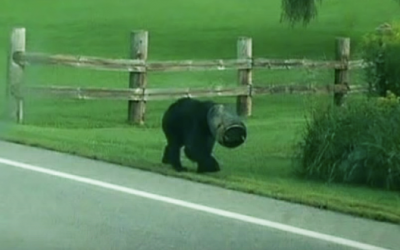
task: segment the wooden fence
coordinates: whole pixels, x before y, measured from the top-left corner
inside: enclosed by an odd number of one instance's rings
[[[349,61],[350,53],[350,38],[336,38],[335,52],[336,56],[335,60],[316,61],[297,59],[282,60],[276,59],[254,58],[252,52],[252,39],[247,37],[239,37],[237,41],[237,58],[228,60],[166,61],[147,61],[148,47],[148,32],[143,30],[131,32],[131,59],[114,59],[84,56],[62,55],[53,55],[26,51],[26,28],[14,28],[11,33],[10,50],[8,58],[7,92],[9,113],[18,123],[22,123],[24,106],[23,97],[29,94],[49,95],[67,98],[82,99],[103,99],[128,100],[128,121],[140,124],[144,123],[144,117],[147,101],[171,99],[190,95],[194,97],[237,96],[237,113],[243,116],[250,116],[252,112],[252,96],[277,93],[333,93],[335,104],[341,105],[343,95],[355,89],[350,87],[348,81],[349,69],[365,67],[362,61]],[[28,65],[58,65],[99,70],[129,72],[129,83],[126,89],[55,86],[25,86],[23,79],[24,68]],[[158,89],[147,87],[147,73],[155,71],[200,71],[204,70],[238,70],[237,86],[233,87]],[[334,81],[326,86],[314,87],[299,85],[254,86],[252,82],[253,69],[263,68],[268,69],[283,68],[318,68],[333,69],[335,73]]]

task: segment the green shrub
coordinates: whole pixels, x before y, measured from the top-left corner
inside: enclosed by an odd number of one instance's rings
[[[368,101],[364,99],[356,102],[349,102],[347,106],[340,108],[333,106],[327,108],[315,110],[307,124],[305,132],[301,141],[297,148],[294,160],[302,177],[316,179],[328,182],[337,182],[383,188],[391,190],[400,190],[400,110],[399,99],[392,94],[384,98],[374,98]]]
[[[400,25],[395,23],[391,25],[387,24],[379,26],[376,31],[366,34],[363,40],[361,48],[362,48],[362,57],[371,67],[365,68],[365,74],[369,89],[368,93],[371,96],[384,96],[388,90],[399,96],[400,94]]]

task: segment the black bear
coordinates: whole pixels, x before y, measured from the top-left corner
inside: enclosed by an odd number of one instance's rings
[[[223,146],[229,148],[235,148],[242,144],[246,138],[246,128],[237,116],[227,112],[223,105],[210,101],[202,101],[188,97],[182,98],[171,104],[165,112],[162,118],[162,129],[168,142],[164,149],[162,160],[163,164],[171,164],[176,171],[187,171],[187,168],[182,166],[180,158],[180,150],[184,146],[184,152],[187,158],[193,162],[197,162],[197,172],[199,173],[220,171],[220,167],[218,162],[212,155],[212,151],[217,140]]]

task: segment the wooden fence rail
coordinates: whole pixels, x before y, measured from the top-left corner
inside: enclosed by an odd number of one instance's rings
[[[152,72],[157,71],[161,72],[186,71],[213,71],[230,70],[253,69],[290,69],[303,68],[326,69],[343,69],[347,67],[347,64],[336,61],[321,60],[321,61],[302,59],[268,59],[264,58],[244,59],[220,59],[204,60],[156,61],[147,61],[135,59],[113,59],[88,56],[60,55],[55,55],[43,53],[31,52],[16,52],[13,56],[14,61],[22,66],[37,65],[46,65],[63,66],[98,70],[128,72]],[[364,68],[366,66],[361,59],[348,62],[348,69]]]
[[[52,96],[77,99],[99,99],[122,100],[128,101],[128,120],[134,123],[143,124],[147,101],[174,99],[185,96],[198,97],[237,96],[237,111],[239,115],[250,116],[252,112],[252,96],[279,93],[333,93],[335,103],[341,106],[344,95],[350,91],[360,91],[360,87],[349,86],[348,75],[350,69],[369,67],[361,60],[349,61],[350,53],[350,38],[337,38],[335,47],[336,55],[335,60],[328,60],[320,61],[301,59],[277,59],[255,58],[252,54],[252,39],[247,37],[239,37],[237,43],[237,59],[232,59],[157,61],[147,61],[148,41],[148,32],[142,30],[131,32],[131,59],[114,59],[98,57],[50,54],[25,51],[26,36],[24,28],[14,28],[11,33],[10,48],[8,59],[7,92],[10,115],[19,123],[23,123],[23,96],[29,95]],[[23,73],[25,67],[31,65],[58,65],[97,70],[120,71],[129,73],[129,83],[128,88],[122,89],[57,86],[24,86]],[[147,88],[147,73],[157,71],[165,72],[170,71],[206,71],[209,70],[238,70],[238,87],[179,88],[161,89]],[[335,78],[332,83],[317,87],[293,84],[287,85],[271,85],[253,86],[252,79],[254,69],[294,69],[297,68],[332,69],[335,73]]]
[[[50,95],[62,98],[83,99],[101,99],[118,100],[141,101],[174,99],[186,96],[189,97],[202,97],[225,96],[249,95],[249,88],[246,86],[231,87],[197,88],[172,88],[168,89],[164,88],[154,88],[148,89],[138,88],[124,89],[106,88],[74,87],[52,86],[51,87],[35,86],[27,87],[24,88],[24,93],[37,96],[46,96]]]
[[[183,97],[196,97],[235,96],[242,95],[244,96],[276,94],[310,94],[308,93],[320,94],[347,93],[347,85],[336,85],[330,84],[314,86],[300,85],[294,83],[289,85],[275,84],[277,85],[267,84],[260,86],[214,87],[192,88],[157,88],[145,89],[141,88],[127,89],[105,88],[76,87],[62,86],[26,86],[22,89],[22,93],[38,97],[55,96],[59,98],[63,98],[83,100],[99,99],[110,100],[145,101],[175,99]],[[359,86],[350,86],[352,90],[351,93],[359,92],[366,89]]]

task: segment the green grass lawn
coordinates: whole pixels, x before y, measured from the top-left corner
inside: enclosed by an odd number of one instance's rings
[[[291,28],[279,23],[280,9],[280,0],[257,0],[249,2],[234,0],[199,0],[141,1],[73,0],[65,1],[23,0],[17,1],[3,0],[0,15],[1,34],[0,39],[0,74],[5,75],[5,60],[9,29],[14,26],[23,26],[27,28],[27,51],[126,58],[129,51],[129,31],[137,29],[149,30],[149,59],[154,60],[235,58],[236,54],[236,41],[238,36],[248,36],[253,38],[253,52],[256,57],[328,59],[333,58],[335,36],[349,36],[352,40],[352,51],[356,56],[361,36],[383,22],[393,20],[400,11],[400,7],[392,0],[359,0],[347,1],[335,0],[323,2],[319,18],[308,27]],[[240,148],[230,150],[217,146],[215,153],[222,166],[222,173],[199,175],[192,172],[179,174],[160,164],[162,152],[165,142],[159,126],[163,110],[173,101],[148,102],[145,127],[140,127],[126,125],[127,103],[116,101],[85,101],[46,99],[27,97],[25,111],[25,125],[1,124],[0,129],[1,138],[13,141],[81,155],[166,174],[316,206],[366,217],[400,223],[400,196],[396,193],[357,187],[310,182],[298,179],[294,176],[290,158],[294,143],[298,140],[305,123],[304,117],[311,106],[326,104],[332,101],[332,96],[275,95],[254,97],[253,117],[247,120],[249,135],[248,141]],[[102,72],[56,67],[28,67],[26,75],[26,84],[117,87],[126,87],[128,83],[128,73]],[[236,85],[236,71],[224,72],[199,72],[153,73],[149,75],[149,87],[168,87],[230,85]],[[254,85],[295,82],[306,84],[311,83],[333,83],[333,72],[297,70],[261,71],[254,72]],[[352,75],[352,84],[361,83],[362,79],[358,71]],[[234,105],[235,98],[214,98]],[[184,163],[194,169],[194,165],[184,158]]]

